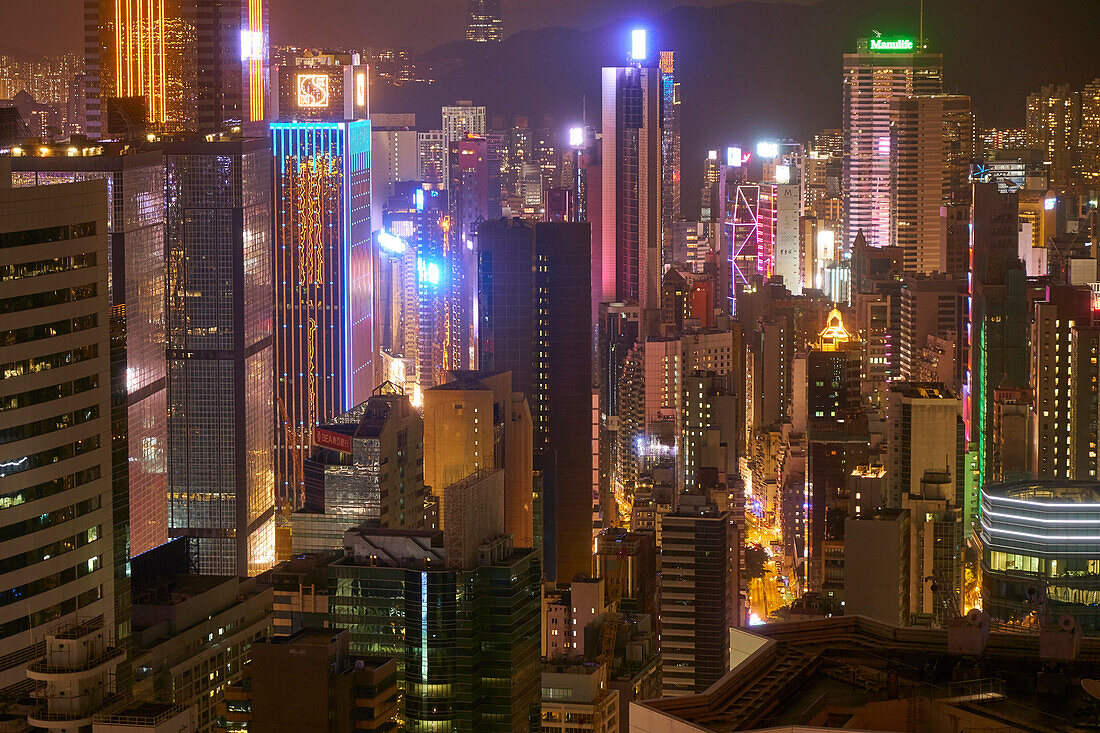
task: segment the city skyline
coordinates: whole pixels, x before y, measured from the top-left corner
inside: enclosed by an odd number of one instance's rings
[[[402,731],[410,733],[760,733],[840,727],[863,731],[1075,733],[1100,721],[1100,228],[1100,58],[1093,53],[1100,15],[1076,18],[1069,0],[980,0],[948,6],[912,0],[731,3],[607,0],[585,12],[523,0],[420,0],[369,15],[386,46],[355,36],[362,14],[300,0],[82,0],[85,51],[28,62],[0,54],[0,716],[11,733]],[[398,46],[409,29],[462,39],[427,52]],[[321,29],[324,49],[280,44],[289,17],[302,38]]]

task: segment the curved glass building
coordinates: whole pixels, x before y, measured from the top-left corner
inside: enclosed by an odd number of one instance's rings
[[[981,587],[983,606],[994,622],[1008,627],[1033,628],[1036,615],[1041,618],[1045,607],[1055,621],[1062,614],[1073,615],[1086,634],[1100,630],[1100,483],[1069,481],[1040,481],[990,485],[982,491],[980,505]]]

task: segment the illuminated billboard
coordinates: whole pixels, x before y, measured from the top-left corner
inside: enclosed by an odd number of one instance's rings
[[[869,40],[869,50],[877,52],[908,52],[915,50],[915,44],[913,40],[908,38],[890,39],[874,38]]]
[[[321,73],[297,74],[297,105],[302,108],[324,108],[329,106],[329,75]]]

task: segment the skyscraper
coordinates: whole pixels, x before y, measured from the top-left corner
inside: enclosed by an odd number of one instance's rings
[[[876,247],[887,246],[890,242],[891,119],[890,102],[897,96],[937,94],[942,93],[942,56],[917,47],[916,40],[905,38],[890,39],[873,38],[859,40],[856,53],[844,55],[843,128],[843,198],[846,202],[845,221],[848,243],[862,230],[869,245]]]
[[[1098,367],[1092,360],[1097,358],[1097,331],[1092,327],[1093,295],[1088,286],[1049,285],[1043,300],[1034,304],[1031,324],[1029,385],[1034,395],[1034,405],[1030,421],[1032,429],[1030,466],[1038,479],[1095,480],[1097,460],[1096,398]]]
[[[678,511],[660,517],[660,618],[663,696],[679,696],[702,692],[729,671],[729,628],[741,625],[737,610],[736,591],[738,585],[735,549],[739,540],[729,514],[706,502],[703,497],[683,494]]]
[[[1025,136],[1028,146],[1042,150],[1046,155],[1045,160],[1051,162],[1056,169],[1067,170],[1077,147],[1081,126],[1082,101],[1080,92],[1074,91],[1067,85],[1045,85],[1037,92],[1029,95],[1027,99]]]
[[[891,183],[890,188],[891,234],[890,244],[901,248],[904,271],[926,273],[948,271],[948,255],[941,241],[941,206],[948,204],[961,205],[969,202],[969,173],[973,155],[973,136],[974,124],[969,97],[962,95],[925,95],[921,96],[896,96],[890,100],[890,153]]]
[[[276,429],[278,492],[281,499],[293,500],[303,489],[294,483],[294,464],[303,459],[314,427],[366,400],[379,378],[373,311],[373,266],[370,229],[370,123],[366,119],[347,122],[284,122],[270,125],[275,159],[275,231],[278,242],[275,261],[275,313],[274,372],[278,411],[273,413]]]
[[[167,197],[166,215],[167,305],[169,536],[195,536],[199,570],[204,573],[254,575],[271,567],[274,560],[274,480],[272,446],[273,399],[272,378],[272,156],[266,139],[222,136],[213,140],[164,142]]]
[[[466,40],[483,43],[501,41],[503,37],[503,31],[501,5],[501,0],[468,0],[468,17],[466,31]]]
[[[995,390],[999,387],[1025,387],[1028,383],[1028,318],[1026,296],[1026,275],[1023,264],[1018,257],[1018,203],[1016,194],[999,193],[995,183],[975,183],[973,187],[970,235],[970,277],[969,310],[967,321],[968,363],[963,393],[967,438],[977,458],[977,486],[985,485],[989,477],[999,472],[998,467],[990,465],[994,452],[991,427],[993,418]],[[976,496],[967,496],[967,509],[976,508]]]
[[[111,380],[115,451],[114,480],[128,485],[130,523],[129,554],[138,555],[168,540],[168,513],[166,365],[165,361],[164,158],[160,150],[136,150],[122,144],[89,147],[79,156],[68,155],[68,146],[31,149],[12,159],[13,186],[36,186],[102,178],[107,181],[108,233],[107,267],[111,273],[108,283],[111,312]]]
[[[543,474],[543,544],[547,578],[568,582],[577,574],[590,574],[592,538],[591,520],[594,488],[591,325],[590,320],[591,247],[588,223],[532,223],[504,219],[483,224],[479,229],[478,294],[480,365],[484,371],[511,370],[514,390],[527,394],[532,417],[537,470]]]
[[[659,65],[661,76],[661,126],[662,238],[662,253],[663,265],[673,262],[673,245],[672,224],[682,219],[681,206],[681,185],[680,89],[675,76],[674,51],[661,51]]]
[[[112,481],[112,439],[110,313],[108,294],[107,183],[96,181],[10,190],[6,170],[0,170],[0,265],[5,287],[0,303],[0,371],[4,386],[0,442],[0,585],[1,656],[13,661],[0,670],[0,695],[16,698],[30,689],[26,665],[45,653],[42,644],[48,626],[100,617],[108,639],[124,641],[129,625],[129,580],[126,572],[128,511],[125,484]],[[89,710],[87,698],[69,703],[80,711]]]
[[[602,174],[602,252],[592,262],[601,269],[602,301],[635,301],[644,311],[659,308],[659,286],[661,263],[661,172],[662,158],[661,107],[661,72],[654,53],[647,47],[645,30],[634,30],[630,65],[604,68],[602,74],[603,103]]]
[[[92,138],[114,134],[132,135],[146,124],[159,131],[203,130],[214,131],[264,120],[268,82],[268,18],[265,0],[227,0],[219,3],[206,0],[171,0],[155,3],[133,0],[85,0],[85,50],[87,79],[87,131]]]

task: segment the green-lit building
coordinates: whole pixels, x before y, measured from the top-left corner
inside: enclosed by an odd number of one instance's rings
[[[349,629],[351,653],[395,656],[403,689],[402,712],[408,733],[519,732],[536,727],[540,701],[540,565],[537,550],[513,548],[509,535],[479,545],[480,564],[470,571],[447,567],[442,532],[384,530],[366,524],[346,534],[344,552],[302,556],[276,567],[272,574],[275,591],[275,634],[287,634],[306,626]]]

